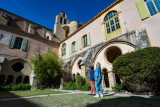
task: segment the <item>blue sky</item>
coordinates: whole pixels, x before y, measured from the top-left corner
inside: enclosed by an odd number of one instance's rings
[[[4,9],[15,14],[25,18],[39,24],[48,28],[53,29],[54,27],[55,19],[56,15],[60,13],[60,12],[64,12],[67,14],[70,21],[74,20],[78,20],[79,22],[86,23],[104,9],[115,1],[117,0],[0,0],[0,8]]]

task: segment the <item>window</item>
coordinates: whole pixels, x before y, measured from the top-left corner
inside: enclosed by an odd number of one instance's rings
[[[117,12],[113,11],[115,12],[112,12],[107,15],[104,20],[105,22],[106,30],[107,34],[109,34],[121,28],[120,26],[119,19]]]
[[[75,52],[76,51],[75,46],[75,42],[73,42],[72,45],[72,52]]]
[[[14,48],[17,49],[21,49],[23,39],[18,37],[17,37],[14,44]]]
[[[159,11],[160,13],[160,0],[146,0],[146,4],[151,15],[152,16],[158,13]]]
[[[66,46],[65,42],[62,46],[62,56],[65,56],[66,54]]]
[[[87,45],[87,35],[83,36],[83,47],[86,47]]]
[[[27,50],[28,41],[29,40],[25,39],[19,37],[13,36],[12,37],[10,41],[9,48],[12,49],[21,49],[21,50],[26,52]]]

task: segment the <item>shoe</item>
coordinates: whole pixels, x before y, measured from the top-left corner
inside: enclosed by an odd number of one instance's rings
[[[99,97],[99,94],[97,94],[93,97]]]
[[[103,97],[103,94],[100,94],[100,97]]]

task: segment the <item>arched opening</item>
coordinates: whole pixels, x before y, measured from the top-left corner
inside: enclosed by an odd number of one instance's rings
[[[122,54],[121,50],[117,47],[113,46],[113,47],[108,48],[106,52],[106,56],[107,60],[111,63],[113,63],[114,60],[118,57],[122,55]]]
[[[16,84],[22,83],[22,76],[18,76],[16,80]]]
[[[72,78],[73,82],[75,82],[76,75],[74,74],[73,73]]]
[[[7,79],[6,84],[8,85],[13,83],[13,75],[9,75]]]
[[[121,84],[120,77],[119,79],[118,75],[115,74],[116,80],[116,84]]]
[[[29,76],[25,76],[24,81],[23,79],[23,83],[29,83]]]
[[[60,19],[60,24],[62,24],[62,16]]]
[[[5,75],[0,75],[0,85],[4,85],[5,77]]]
[[[19,63],[15,63],[14,66],[13,64],[11,68],[14,70],[12,71],[19,72],[24,68],[24,65],[22,63],[18,62]]]
[[[66,19],[64,19],[64,24],[66,24]]]
[[[105,68],[102,70],[104,78],[105,85],[108,89],[110,87],[109,83],[109,79],[107,69]]]
[[[82,60],[79,60],[77,64],[78,68],[81,69],[81,65],[80,65]]]

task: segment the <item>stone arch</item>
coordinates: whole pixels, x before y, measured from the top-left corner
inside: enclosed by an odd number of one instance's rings
[[[14,79],[13,75],[9,75],[6,82],[7,85],[12,84],[13,84],[13,79]]]
[[[105,87],[108,88],[110,87],[109,81],[108,70],[105,68],[102,69],[102,74],[104,82]]]
[[[32,70],[32,66],[31,65],[27,60],[20,58],[15,58],[9,61],[9,65],[8,70],[12,72],[16,73],[20,75],[30,75]],[[13,69],[14,65],[16,69]],[[18,69],[18,72],[14,71]],[[21,66],[18,65],[20,64]],[[16,68],[17,66],[18,68]],[[20,68],[18,67],[22,67]]]
[[[5,75],[0,75],[0,85],[4,85],[5,79]]]
[[[110,63],[108,60],[106,56],[106,52],[111,49],[111,54],[113,50],[113,54],[114,52],[114,50],[117,49],[121,51],[121,54],[119,55],[124,54],[128,52],[134,51],[135,49],[133,44],[127,42],[121,41],[113,41],[108,43],[107,43],[99,49],[99,50],[96,54],[93,61],[94,63],[94,67],[96,67],[96,63],[99,62],[100,62],[101,66],[101,68],[106,68],[108,73],[109,83],[109,88],[110,88],[116,85],[116,76],[113,70],[113,67],[111,62],[114,60],[116,59],[119,54],[117,56],[115,55],[116,57],[112,59],[112,60]]]
[[[22,76],[18,76],[16,79],[16,84],[22,83]]]
[[[83,59],[83,57],[82,56],[78,56],[78,58],[77,56],[73,62],[72,67],[72,74],[76,74],[76,76],[79,72],[79,75],[83,76],[81,75],[83,75],[81,69],[81,65],[80,64]]]
[[[49,40],[53,39],[52,38],[52,37],[51,33],[47,32],[46,33],[46,38]]]
[[[29,76],[25,76],[23,82],[24,83],[29,83]]]

